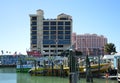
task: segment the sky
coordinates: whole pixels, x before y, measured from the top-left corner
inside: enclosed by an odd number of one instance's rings
[[[64,13],[69,15],[72,16],[73,22],[73,32],[75,32],[78,34],[85,34],[85,33],[101,35],[105,36],[108,40],[108,43],[112,43],[115,44],[117,52],[119,52],[120,50],[120,39],[119,35],[120,31],[120,0],[1,0],[0,3],[0,46],[0,50],[11,52],[11,54],[15,52],[24,54],[26,53],[26,49],[29,49],[30,47],[30,21],[29,14],[36,14],[36,10],[41,9],[44,11],[44,17],[47,18],[56,18],[58,14]]]

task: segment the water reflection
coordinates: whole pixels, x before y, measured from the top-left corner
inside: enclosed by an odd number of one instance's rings
[[[30,76],[29,74],[19,73],[17,75],[17,83],[69,83],[68,79],[66,78],[55,77],[43,76]]]
[[[67,76],[67,78],[57,77],[41,76],[31,76],[28,74],[22,73],[18,73],[17,76],[17,83],[69,83],[69,80]],[[100,79],[94,78],[93,80],[94,82],[92,83],[117,83],[117,80],[104,79]],[[81,78],[78,82],[79,83],[86,83],[86,79],[85,78]]]
[[[16,73],[16,69],[14,68],[0,68],[0,73]]]
[[[16,75],[15,68],[0,68],[0,83],[16,83],[16,78],[17,80],[16,76],[17,77]]]
[[[30,76],[29,74],[23,73],[16,73],[16,72],[15,68],[0,68],[0,83],[69,83],[69,81],[68,77],[64,78],[60,77],[56,77],[42,76]],[[92,83],[118,83],[117,80],[113,80],[107,79],[109,80],[104,79],[100,79],[99,77],[99,79],[93,78],[93,80],[94,82]],[[86,83],[86,79],[85,78],[81,78],[78,83]]]

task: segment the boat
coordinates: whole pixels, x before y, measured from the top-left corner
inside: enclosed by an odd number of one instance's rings
[[[16,72],[29,73],[27,72],[36,65],[34,63],[36,62],[35,58],[31,57],[26,57],[22,58],[18,58],[20,59],[17,61],[16,69]]]
[[[44,76],[44,75],[49,76],[62,76],[60,75],[64,76],[62,75],[67,76],[69,75],[69,67],[65,66],[62,67],[62,66],[57,67],[59,66],[55,67],[57,66],[51,67],[53,66],[49,67],[35,67],[37,68],[34,67],[29,70],[29,72],[31,75],[35,75]],[[100,63],[100,68],[98,64],[91,64],[91,72],[96,73],[98,72],[103,73],[107,71],[108,71],[109,67],[110,69],[111,63],[102,63],[101,65]],[[78,71],[80,73],[85,73],[86,71],[86,67],[84,66],[79,66]]]
[[[99,68],[99,64],[92,64],[91,67],[91,72],[98,72],[99,70],[100,73],[107,72],[110,67],[111,67],[111,63],[103,63],[101,64],[100,65],[100,70]],[[85,67],[82,67],[84,69],[80,72],[84,72],[86,71]],[[85,71],[83,71],[83,70],[84,70]]]
[[[26,73],[37,64],[37,58],[40,58],[41,57],[41,53],[38,51],[35,50],[31,51],[26,51],[27,55],[26,57],[19,57],[16,65],[16,71],[18,72],[22,72]]]

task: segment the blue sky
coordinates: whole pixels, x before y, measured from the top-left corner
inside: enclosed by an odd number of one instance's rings
[[[35,14],[36,12],[36,10],[40,9],[44,10],[44,17],[47,18],[56,18],[57,15],[61,13],[65,13],[71,15],[73,19],[73,32],[75,32],[78,34],[83,34],[87,33],[94,34],[103,35],[108,38],[108,43],[114,43],[116,47],[117,51],[120,51],[120,39],[119,35],[120,31],[120,0],[2,0],[0,3],[0,38],[1,36],[0,45],[0,50],[8,51],[12,53],[16,52],[15,51],[23,53],[26,53],[26,48],[29,49],[30,45],[30,23],[29,14]]]

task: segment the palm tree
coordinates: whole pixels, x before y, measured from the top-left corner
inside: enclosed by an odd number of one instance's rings
[[[114,44],[113,43],[109,43],[105,45],[104,49],[105,53],[110,54],[113,52],[116,53],[116,48]]]

